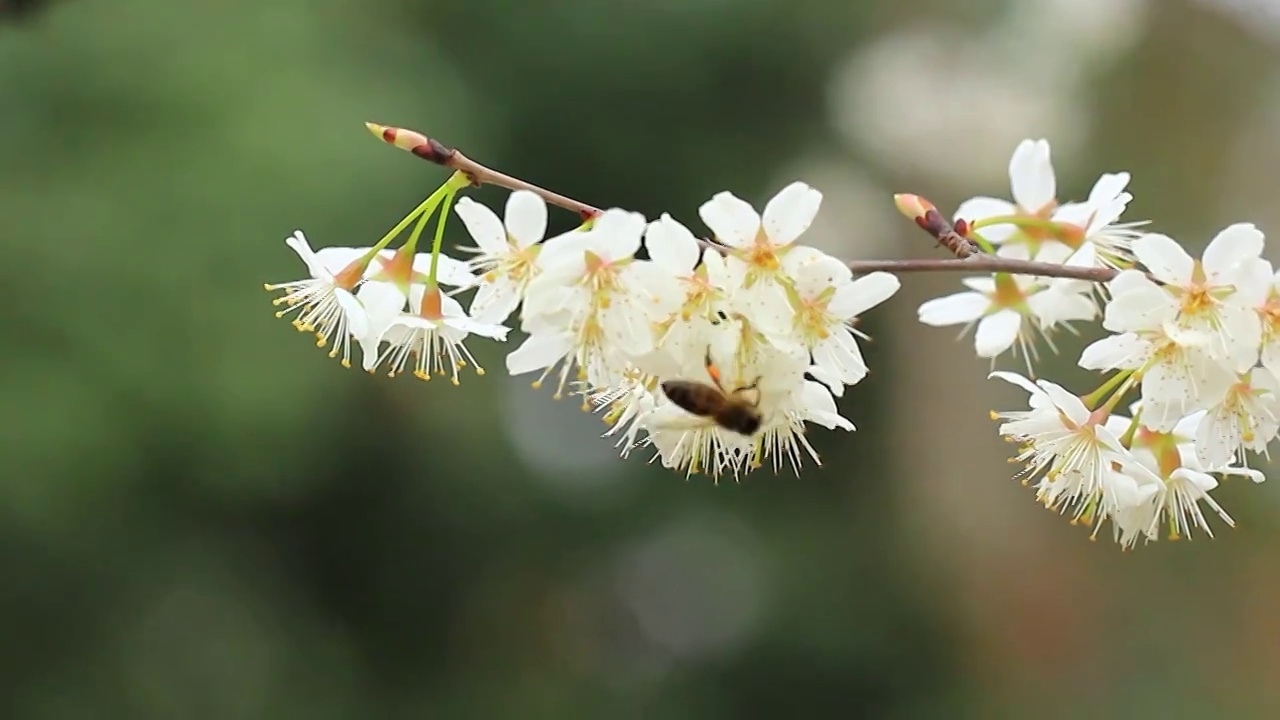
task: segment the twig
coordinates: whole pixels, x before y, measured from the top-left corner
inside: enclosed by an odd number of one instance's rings
[[[913,195],[899,195],[894,197],[899,209],[956,256],[950,259],[855,260],[846,263],[855,274],[882,271],[894,273],[933,272],[998,272],[1105,282],[1113,278],[1118,271],[1103,267],[1084,267],[1002,258],[984,252],[972,241],[964,237],[968,227],[961,221],[954,225],[945,219],[930,202]],[[365,126],[381,140],[427,161],[464,174],[477,186],[493,185],[510,190],[527,190],[540,196],[546,203],[574,212],[585,221],[602,214],[601,209],[492,169],[471,159],[459,151],[413,130],[370,123]],[[723,252],[727,249],[712,240],[701,239],[703,246]]]

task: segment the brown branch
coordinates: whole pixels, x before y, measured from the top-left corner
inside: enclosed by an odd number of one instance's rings
[[[967,224],[962,220],[953,225],[928,201],[913,195],[897,195],[894,200],[899,209],[956,256],[951,259],[855,260],[846,263],[855,274],[882,271],[896,273],[927,272],[999,272],[1106,282],[1118,274],[1112,268],[1084,267],[1002,258],[983,252],[975,242],[966,238]],[[527,190],[541,197],[546,203],[574,212],[585,221],[602,214],[601,209],[492,169],[473,160],[457,150],[415,131],[369,123],[365,126],[381,140],[437,165],[465,174],[475,186],[492,185],[511,190]],[[722,252],[727,249],[712,240],[700,239],[702,246]]]

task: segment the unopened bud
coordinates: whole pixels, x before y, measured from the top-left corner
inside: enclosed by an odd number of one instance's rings
[[[895,206],[904,215],[914,220],[918,221],[926,217],[929,211],[936,210],[936,206],[926,199],[914,194],[894,194],[894,200]]]
[[[376,136],[385,142],[403,150],[412,151],[418,147],[429,143],[428,138],[420,133],[407,129],[385,126],[370,122],[366,122],[366,127]]]

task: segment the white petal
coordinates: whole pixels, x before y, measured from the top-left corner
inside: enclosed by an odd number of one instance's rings
[[[971,322],[981,317],[990,307],[990,300],[984,295],[973,292],[962,292],[927,301],[918,308],[919,321],[924,324],[934,326],[945,326]]]
[[[809,228],[818,211],[823,195],[817,190],[799,181],[790,184],[774,196],[767,204],[763,213],[762,225],[767,236],[776,245],[787,245],[793,242]]]
[[[975,336],[975,349],[978,357],[989,358],[997,356],[1010,348],[1017,338],[1022,322],[1022,316],[1014,310],[1002,310],[984,318],[978,324]]]
[[[1089,418],[1090,412],[1083,402],[1081,398],[1073,394],[1056,384],[1045,380],[1041,380],[1037,383],[1050,398],[1056,408],[1072,422],[1078,425],[1083,425]]]
[[[1250,223],[1236,223],[1220,231],[1210,242],[1202,254],[1202,264],[1207,277],[1213,278],[1229,272],[1246,260],[1259,258],[1263,250],[1265,241],[1263,233]]]
[[[502,255],[509,251],[505,228],[495,213],[487,207],[464,196],[455,203],[454,210],[478,246],[484,253],[492,255]]]
[[[1009,173],[1013,198],[1021,208],[1030,213],[1035,213],[1056,200],[1056,180],[1051,160],[1049,143],[1045,140],[1024,140],[1016,148],[1010,162]]]
[[[855,338],[846,330],[838,328],[838,331],[816,345],[812,350],[813,358],[816,364],[839,378],[844,384],[855,385],[868,375],[868,368]]]
[[[1088,370],[1136,369],[1152,356],[1152,344],[1133,333],[1125,333],[1100,339],[1089,345],[1083,350],[1078,363],[1081,368]]]
[[[334,247],[325,247],[315,252],[314,259],[329,273],[335,275],[346,269],[353,262],[363,257],[369,253],[370,248]],[[366,274],[369,268],[365,267]]]
[[[1112,295],[1118,295],[1132,290],[1154,288],[1158,290],[1159,286],[1152,282],[1142,270],[1123,270],[1115,276],[1108,284],[1108,289]]]
[[[1104,174],[1100,177],[1093,187],[1089,195],[1088,202],[1095,205],[1101,205],[1109,203],[1119,197],[1124,191],[1130,180],[1130,174],[1126,172]]]
[[[442,252],[439,257],[437,273],[437,282],[442,285],[457,287],[464,286],[469,286],[475,283],[476,277],[471,271],[468,263],[450,257]],[[413,266],[414,274],[421,274],[422,278],[415,278],[415,282],[422,283],[430,273],[431,261],[431,256],[429,252],[415,254]]]
[[[1218,333],[1226,342],[1225,352],[1228,356],[1222,360],[1240,373],[1246,372],[1257,363],[1262,339],[1262,321],[1257,312],[1251,307],[1244,307],[1232,305],[1223,305],[1218,310],[1217,315],[1220,326]]]
[[[979,196],[968,199],[959,205],[954,214],[954,220],[962,219],[970,222],[987,218],[1012,215],[1016,213],[1016,208],[1014,204],[1006,200],[983,196]],[[981,232],[984,238],[994,243],[1001,243],[1017,232],[1017,228],[1010,224],[1002,224],[983,228]]]
[[[1209,413],[1197,429],[1195,443],[1196,457],[1203,467],[1216,468],[1228,465],[1233,458],[1240,439],[1238,429],[1231,414],[1218,411]]]
[[[1041,327],[1046,328],[1065,322],[1093,320],[1096,315],[1097,308],[1093,300],[1087,294],[1054,289],[1049,289],[1034,294],[1026,300],[1032,315],[1037,319]]]
[[[845,264],[828,256],[823,255],[800,263],[793,269],[788,269],[796,291],[803,300],[810,300],[833,288],[849,285],[850,272]],[[788,268],[784,259],[783,267]]]
[[[525,190],[518,190],[511,193],[507,200],[505,211],[505,222],[506,230],[518,248],[523,249],[542,240],[546,232],[548,221],[548,214],[546,205],[542,198],[533,192]]]
[[[633,257],[640,248],[646,222],[642,214],[612,207],[597,217],[590,230],[586,231],[587,241],[591,250],[604,259],[612,261]]]
[[[1175,319],[1179,310],[1178,301],[1170,295],[1151,282],[1143,286],[1135,286],[1124,292],[1114,293],[1104,312],[1103,328],[1114,332],[1130,332],[1156,329]]]
[[[820,383],[812,381],[804,381],[800,395],[803,408],[808,419],[813,422],[829,429],[843,429],[851,431],[855,429],[853,424],[839,414],[834,400],[829,390]]]
[[[553,365],[567,355],[571,348],[571,337],[567,334],[534,334],[527,338],[523,344],[506,356],[506,363],[509,374],[516,375],[543,370]]]
[[[717,194],[699,208],[699,215],[707,227],[711,229],[717,242],[734,247],[744,247],[753,243],[756,235],[760,229],[760,217],[751,205],[726,190]]]
[[[487,322],[500,323],[506,320],[519,304],[521,300],[518,286],[501,277],[498,281],[491,283],[483,283],[479,286],[470,306],[469,313],[475,319]]]
[[[898,291],[901,285],[897,277],[887,272],[874,272],[859,278],[851,283],[838,288],[828,305],[828,312],[839,318],[848,318],[855,317],[884,302]]]
[[[1155,233],[1149,233],[1134,241],[1133,246],[1134,255],[1158,280],[1184,288],[1190,284],[1195,261],[1178,243],[1166,235]]]
[[[961,279],[961,283],[966,287],[975,292],[980,293],[986,296],[990,296],[996,292],[996,284],[993,276],[988,275],[977,277],[966,277]],[[1019,247],[1018,246],[1005,246],[1008,247]]]
[[[1039,395],[1043,393],[1042,389],[1020,374],[1008,371],[993,371],[988,375],[988,379],[999,379],[1019,387],[1025,390],[1031,395]]]
[[[644,243],[651,260],[669,273],[683,275],[691,272],[697,263],[701,251],[696,239],[690,230],[665,212],[659,219],[651,222],[645,230]]]
[[[285,244],[296,252],[306,265],[310,276],[314,278],[329,278],[333,273],[329,273],[317,259],[303,232],[298,230],[285,240]]]
[[[1234,271],[1227,273],[1230,283],[1236,290],[1227,299],[1231,304],[1244,306],[1253,308],[1262,305],[1266,299],[1271,289],[1272,268],[1270,263],[1260,258],[1249,258],[1238,264]]]

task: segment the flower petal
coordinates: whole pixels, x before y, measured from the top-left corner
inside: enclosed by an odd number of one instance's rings
[[[503,255],[510,251],[506,231],[501,221],[491,209],[467,197],[462,197],[454,205],[454,212],[462,221],[468,232],[482,251],[490,255]]]
[[[996,357],[1010,348],[1016,340],[1022,324],[1022,316],[1015,310],[1002,310],[982,319],[978,324],[975,334],[975,349],[978,357],[989,358]]]
[[[707,227],[711,229],[716,240],[720,243],[734,247],[744,247],[753,243],[756,235],[759,231],[761,222],[759,215],[751,205],[727,191],[722,191],[714,196],[699,208],[699,215]]]
[[[1028,379],[1021,375],[1010,371],[994,371],[988,374],[988,379],[999,379],[1019,387],[1025,390],[1031,395],[1041,395],[1044,391],[1039,387]]]
[[[1136,369],[1152,356],[1153,348],[1151,342],[1142,338],[1134,333],[1125,333],[1100,339],[1086,347],[1079,358],[1078,364],[1082,369],[1091,370]]]
[[[827,307],[828,312],[839,318],[849,318],[858,316],[890,298],[900,289],[901,283],[897,277],[887,272],[873,272],[837,289]]]
[[[1202,254],[1202,265],[1207,276],[1212,279],[1230,272],[1247,259],[1260,257],[1264,247],[1265,241],[1263,233],[1250,223],[1235,223],[1220,231],[1210,242]]]
[[[970,222],[992,217],[1005,216],[1015,214],[1017,209],[1015,205],[1007,200],[984,196],[977,196],[964,201],[957,208],[954,214],[954,219],[962,219]],[[987,227],[982,230],[983,237],[994,243],[1001,243],[1017,232],[1017,228],[1009,223]]]
[[[291,236],[285,239],[285,244],[296,252],[306,265],[312,278],[325,278],[329,276],[318,261],[304,234],[301,230],[296,230]]]
[[[519,304],[521,299],[518,286],[501,277],[498,281],[491,283],[483,283],[479,286],[470,306],[469,313],[472,317],[480,321],[496,323],[501,323],[507,319]]]
[[[1195,261],[1177,242],[1165,235],[1157,233],[1149,233],[1133,242],[1133,252],[1137,259],[1160,281],[1180,287],[1185,287],[1190,284]]]
[[[665,212],[661,217],[648,225],[644,234],[644,244],[652,261],[666,271],[673,274],[686,275],[692,271],[698,261],[701,251],[696,239],[690,230]]]
[[[528,190],[516,190],[509,195],[505,209],[505,221],[506,231],[519,249],[523,249],[542,240],[546,232],[548,221],[548,214],[546,204],[540,196]]]
[[[793,242],[810,227],[818,211],[822,198],[822,193],[802,182],[797,181],[790,184],[775,195],[767,204],[763,213],[762,225],[766,235],[774,245],[787,245]]]
[[[646,224],[643,214],[612,207],[599,215],[590,229],[585,232],[590,249],[602,258],[612,261],[633,257],[640,248]]]
[[[1128,172],[1102,174],[1096,182],[1088,196],[1088,203],[1095,205],[1103,205],[1111,203],[1122,195],[1131,178]]]
[[[1056,200],[1056,179],[1050,156],[1050,147],[1047,140],[1027,140],[1020,142],[1010,159],[1009,172],[1013,198],[1025,212],[1036,213]]]
[[[1045,380],[1039,380],[1038,384],[1060,412],[1076,425],[1084,425],[1089,418],[1090,412],[1081,398],[1069,392],[1059,385]]]
[[[987,311],[991,304],[986,296],[973,292],[961,292],[927,301],[918,308],[918,318],[921,323],[937,327],[971,322],[978,319]]]
[[[567,356],[572,347],[572,337],[567,334],[532,334],[516,349],[509,354],[506,359],[507,368],[510,375],[517,375],[546,369]]]

